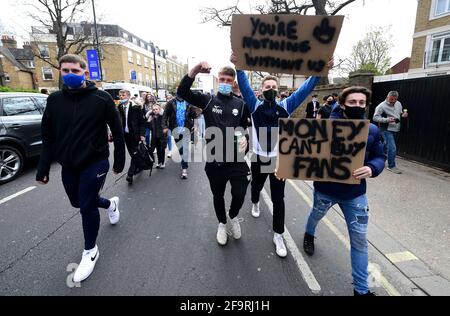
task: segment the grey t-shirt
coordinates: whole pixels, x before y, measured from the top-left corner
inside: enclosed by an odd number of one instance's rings
[[[382,130],[386,130],[386,126],[384,129],[382,124],[387,125],[387,130],[394,132],[399,132],[401,128],[401,123],[389,123],[389,117],[393,117],[401,121],[403,109],[402,105],[398,100],[393,106],[384,101],[376,108],[373,120],[378,123],[381,123],[382,127],[381,128]]]

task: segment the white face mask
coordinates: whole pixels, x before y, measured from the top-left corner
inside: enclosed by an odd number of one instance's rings
[[[318,102],[318,99],[317,98],[313,98],[312,101],[314,102]]]

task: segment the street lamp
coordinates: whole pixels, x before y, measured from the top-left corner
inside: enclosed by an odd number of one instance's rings
[[[98,57],[99,67],[100,77],[100,81],[103,81],[103,73],[102,68],[101,55],[99,45],[98,29],[97,24],[96,17],[95,2],[96,1],[92,0],[93,12],[94,22],[95,32],[95,36],[96,48]]]
[[[157,97],[158,95],[158,80],[157,71],[156,54],[156,47],[154,44],[152,47],[153,53],[153,55],[154,59],[153,57],[155,72],[155,76],[156,92]]]

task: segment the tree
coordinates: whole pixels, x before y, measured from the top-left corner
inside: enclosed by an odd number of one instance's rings
[[[58,61],[61,57],[69,53],[76,54],[80,54],[88,48],[94,46],[94,35],[88,23],[80,23],[80,21],[86,21],[88,17],[83,12],[90,11],[91,0],[29,0],[25,3],[30,7],[28,13],[32,19],[36,21],[46,30],[55,36],[57,49],[57,59],[44,58],[36,47],[33,49],[35,57],[45,62],[55,69],[59,69]],[[38,29],[32,35],[32,42],[40,42],[39,37],[46,32],[40,33]],[[81,25],[81,29],[77,29],[73,26],[77,24]]]
[[[257,4],[252,9],[254,12],[249,13],[272,14],[292,14],[307,15],[313,9],[315,9],[315,15],[336,15],[346,6],[356,1],[357,0],[336,0],[332,1],[328,0],[304,0],[300,1],[296,0],[269,0],[264,4]],[[213,21],[217,22],[219,26],[231,26],[232,14],[242,14],[245,12],[239,8],[239,0],[237,0],[236,5],[221,9],[210,7],[203,8],[201,11],[203,17],[201,22],[206,23]]]
[[[377,27],[379,28],[374,28],[369,31],[362,40],[358,41],[353,47],[351,55],[344,64],[343,68],[348,73],[358,71],[367,71],[375,73],[377,75],[384,75],[389,68],[391,63],[391,59],[389,53],[393,46],[392,41],[392,37],[389,33],[387,27]]]

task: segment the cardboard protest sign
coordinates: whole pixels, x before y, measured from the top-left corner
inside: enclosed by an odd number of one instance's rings
[[[343,22],[344,16],[316,16],[294,15],[233,15],[231,34],[231,40],[232,48],[238,59],[236,67],[243,70],[254,70],[275,73],[326,76],[329,70],[327,64],[334,53]]]
[[[364,166],[364,162],[370,123],[368,120],[322,120],[300,119],[280,119],[279,136],[279,153],[277,165],[277,174],[280,178],[326,182],[333,182],[359,185],[360,181],[355,179],[352,175],[354,171]]]

